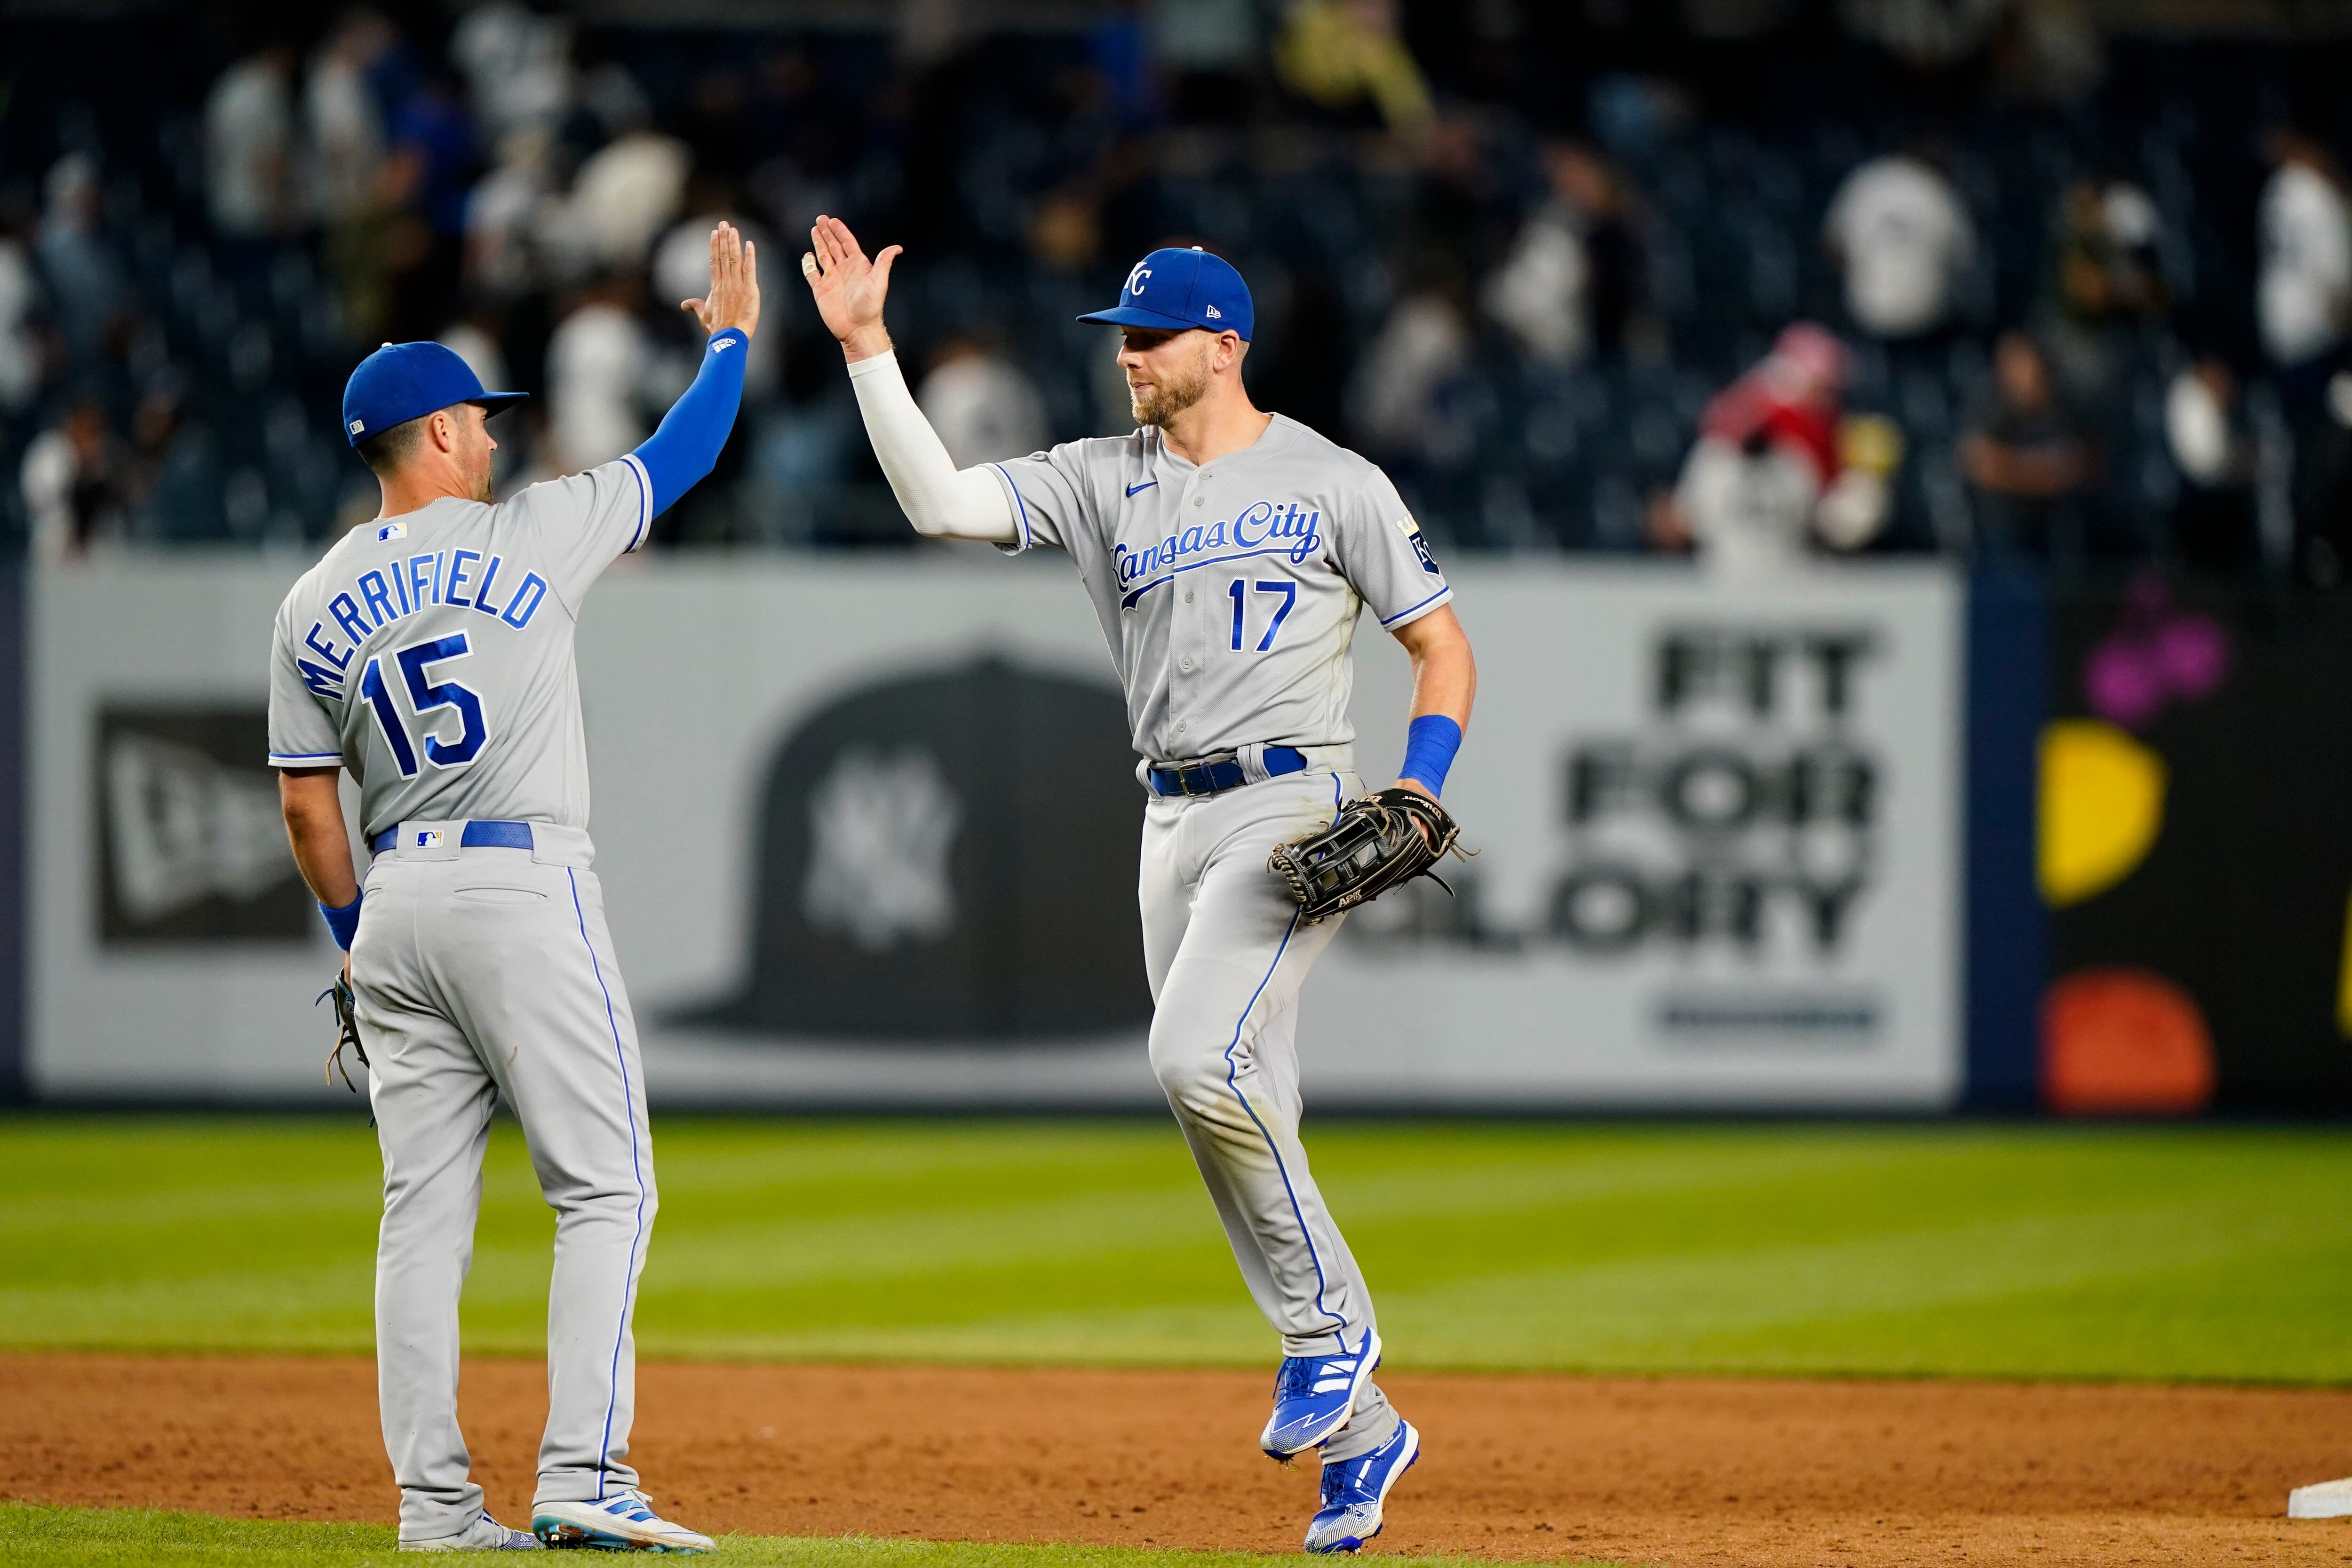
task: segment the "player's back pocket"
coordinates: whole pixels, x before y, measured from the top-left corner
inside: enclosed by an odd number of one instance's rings
[[[548,895],[537,890],[505,885],[479,885],[456,888],[451,896],[469,902],[518,905],[544,903]]]

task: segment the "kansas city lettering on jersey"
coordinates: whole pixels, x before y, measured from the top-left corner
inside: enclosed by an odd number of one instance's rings
[[[314,694],[342,699],[344,679],[359,648],[373,633],[432,605],[473,609],[518,631],[528,626],[546,595],[549,584],[539,573],[524,569],[519,582],[501,555],[456,548],[395,560],[362,573],[328,602],[332,629],[325,619],[311,624],[302,642],[322,663],[297,655],[297,665],[307,688]],[[348,649],[336,641],[336,628],[351,642]]]
[[[1142,595],[1181,573],[1217,563],[1274,553],[1286,554],[1295,564],[1302,564],[1314,556],[1323,542],[1319,530],[1320,510],[1302,510],[1297,504],[1259,500],[1232,520],[1195,525],[1139,550],[1121,542],[1113,546],[1123,592],[1122,607],[1132,607]]]

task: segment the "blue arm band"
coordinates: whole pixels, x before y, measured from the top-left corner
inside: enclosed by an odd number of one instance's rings
[[[697,378],[668,412],[656,431],[635,451],[652,484],[651,513],[657,516],[711,471],[732,427],[740,401],[749,339],[740,329],[730,328],[710,338]]]
[[[364,894],[363,890],[352,901],[341,908],[331,908],[320,902],[319,907],[339,947],[347,952],[351,949],[360,917]]]
[[[1399,777],[1418,781],[1434,796],[1442,795],[1445,779],[1462,741],[1462,730],[1453,719],[1443,715],[1425,715],[1413,719],[1408,728],[1408,741]]]

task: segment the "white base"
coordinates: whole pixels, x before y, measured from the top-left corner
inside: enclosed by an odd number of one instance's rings
[[[2292,1519],[2322,1519],[2352,1516],[2352,1477],[2298,1488],[2291,1490],[2286,1515]]]

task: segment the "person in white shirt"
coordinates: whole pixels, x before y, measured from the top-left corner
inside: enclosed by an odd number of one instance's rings
[[[1034,384],[1019,368],[970,337],[951,338],[936,354],[917,395],[917,403],[960,468],[1024,456],[1047,447],[1049,439],[1043,398]]]
[[[299,216],[291,161],[295,111],[291,84],[294,58],[290,47],[274,44],[231,67],[216,80],[207,97],[204,119],[209,214],[214,228],[225,237],[238,239],[267,239],[289,232]]]
[[[1890,508],[1888,477],[1900,450],[1850,464],[1842,405],[1850,356],[1843,344],[1818,325],[1801,321],[1784,330],[1768,356],[1714,398],[1703,415],[1701,434],[1686,461],[1672,500],[1676,519],[1709,572],[1748,580],[1801,572],[1821,551],[1849,552],[1865,546],[1883,528]]]
[[[618,279],[590,296],[555,329],[547,350],[546,380],[550,407],[548,437],[558,472],[583,472],[633,449],[650,434],[639,391],[653,353],[647,332],[635,311],[635,290]]]
[[[2282,369],[2305,364],[2339,348],[2352,321],[2352,218],[2337,173],[2325,150],[2300,134],[2286,131],[2274,137],[2272,153],[2277,166],[2262,193],[2258,214],[2260,264],[2256,299],[2257,323],[2265,353]]]
[[[1976,235],[1965,206],[1949,179],[1923,157],[1909,153],[1885,155],[1863,163],[1849,174],[1832,203],[1824,223],[1824,241],[1844,273],[1847,309],[1857,325],[1874,337],[1895,340],[1920,336],[1942,325],[1949,313],[1956,286],[1975,258]]]

